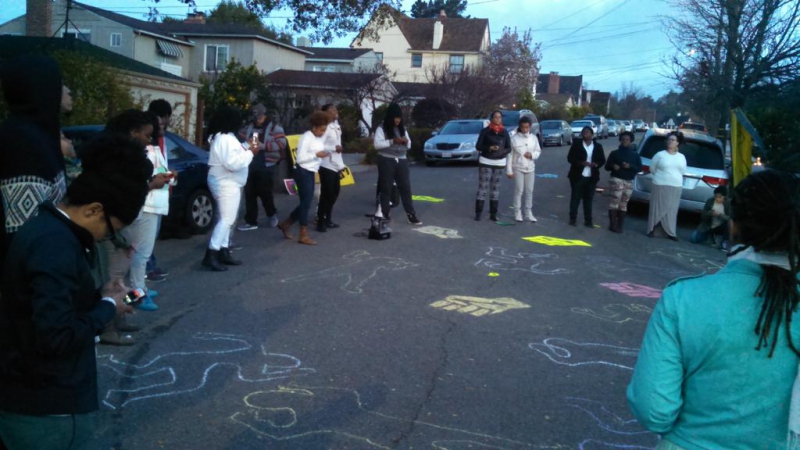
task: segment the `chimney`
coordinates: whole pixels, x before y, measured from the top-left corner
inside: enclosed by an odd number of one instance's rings
[[[202,24],[206,24],[206,16],[204,12],[199,12],[189,13],[183,23]]]
[[[310,47],[310,42],[309,38],[304,36],[301,36],[297,38],[297,46],[302,47]]]
[[[558,72],[551,72],[548,76],[548,85],[547,94],[558,94],[560,90],[560,78]]]
[[[446,13],[444,9],[441,9],[438,15],[437,19],[439,20],[443,20],[447,18],[447,17]]]
[[[443,37],[443,18],[447,17],[442,9],[434,24],[433,42],[432,48],[437,51],[440,48]]]
[[[26,9],[26,36],[48,37],[52,36],[53,0],[27,0]]]

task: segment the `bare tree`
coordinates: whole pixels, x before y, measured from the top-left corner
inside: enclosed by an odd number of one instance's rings
[[[541,58],[540,43],[533,44],[530,30],[520,33],[515,29],[505,27],[500,38],[493,44],[484,62],[489,74],[495,82],[505,86],[508,92],[507,97],[503,102],[514,101],[520,92],[525,89],[532,90],[537,79],[539,71],[539,62]]]
[[[349,92],[348,99],[357,109],[359,123],[369,130],[370,136],[375,130],[373,126],[372,113],[382,105],[394,101],[397,93],[390,81],[397,73],[388,70],[387,66],[383,64],[377,64],[374,66],[362,66],[356,71],[361,77],[360,85]],[[365,112],[369,111],[369,119]]]
[[[509,92],[507,86],[496,81],[486,65],[478,66],[466,66],[459,72],[455,72],[445,65],[426,69],[427,82],[433,85],[430,97],[441,102],[442,110],[446,110],[446,103],[452,104],[457,108],[459,117],[485,117],[491,111],[507,100]]]
[[[770,85],[783,83],[797,74],[800,69],[800,3],[796,0],[669,0],[676,10],[692,13],[663,19],[663,23],[678,53],[673,59],[675,77],[691,97],[696,108],[713,117],[721,128],[726,123],[729,108],[744,106],[753,94]]]

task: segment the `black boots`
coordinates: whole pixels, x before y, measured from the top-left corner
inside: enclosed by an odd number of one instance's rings
[[[616,232],[618,232],[618,210],[614,209],[610,209],[608,210],[609,222],[609,231]]]
[[[490,220],[495,222],[499,220],[497,217],[499,201],[497,200],[490,200]]]
[[[484,208],[485,201],[483,200],[476,200],[475,209],[475,218],[476,222],[481,220],[481,215]]]
[[[232,257],[229,248],[221,248],[219,252],[219,262],[225,265],[235,266],[242,265],[242,261],[234,260]]]
[[[211,250],[207,248],[206,251],[205,256],[202,262],[203,266],[208,268],[213,271],[220,272],[229,270],[221,264],[220,260],[220,251]]]
[[[618,210],[617,211],[617,226],[615,231],[620,234],[623,233],[625,219],[626,215],[626,211]]]

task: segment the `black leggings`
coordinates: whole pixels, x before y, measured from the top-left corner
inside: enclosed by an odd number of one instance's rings
[[[340,174],[336,171],[322,167],[321,166],[318,173],[320,180],[320,196],[317,214],[318,222],[323,223],[331,220],[332,212],[334,206],[338,198],[340,191]]]
[[[397,159],[378,156],[378,182],[380,193],[380,201],[383,217],[389,217],[391,196],[393,185],[396,183],[404,209],[407,214],[414,214],[414,210],[411,192],[408,159]]]
[[[257,225],[258,209],[258,200],[260,199],[267,215],[271,217],[277,213],[272,190],[273,183],[274,167],[255,170],[251,170],[248,174],[247,182],[244,189],[245,205],[245,222],[251,225]]]
[[[589,177],[582,177],[576,180],[570,180],[571,186],[570,212],[569,212],[571,220],[576,220],[579,206],[583,201],[584,221],[588,223],[592,220],[592,206],[596,185],[596,181]]]

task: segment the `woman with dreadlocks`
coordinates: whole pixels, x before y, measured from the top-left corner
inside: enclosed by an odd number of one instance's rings
[[[736,187],[732,197],[731,231],[741,245],[717,274],[673,281],[665,290],[650,319],[627,396],[634,415],[647,429],[663,436],[656,449],[798,449],[800,445],[800,381],[796,381],[800,359],[800,327],[796,315],[800,294],[798,287],[798,268],[800,264],[800,179],[790,174],[769,170],[749,176]]]

